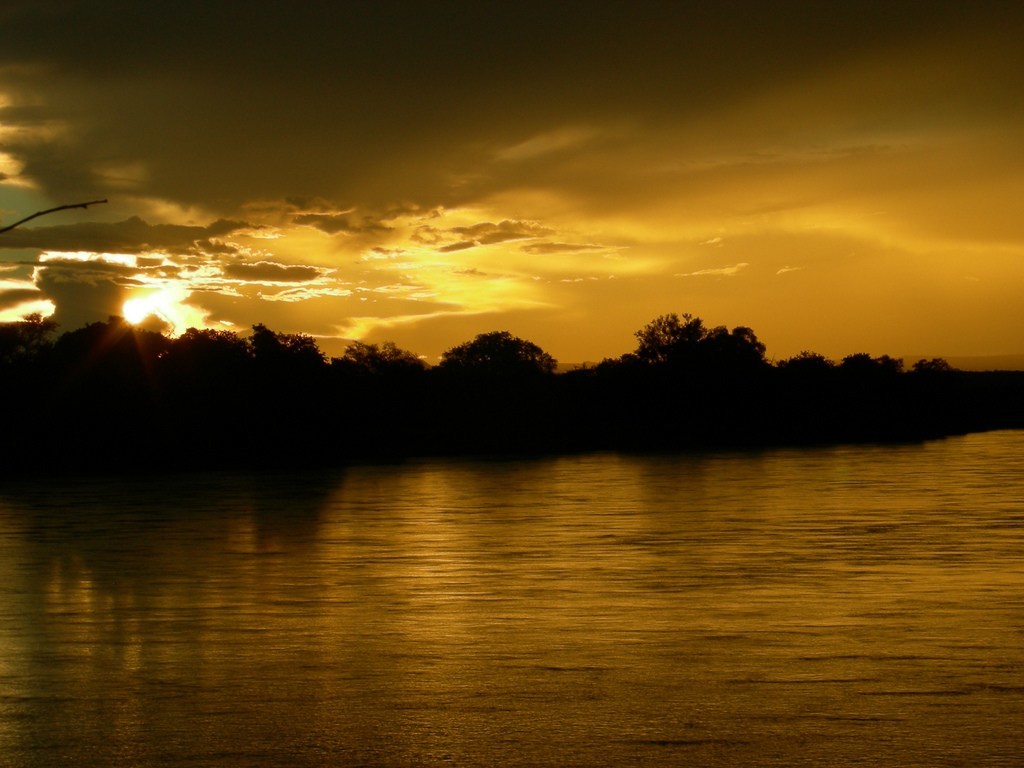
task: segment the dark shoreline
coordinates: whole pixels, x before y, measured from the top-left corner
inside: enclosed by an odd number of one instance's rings
[[[665,316],[638,333],[638,351],[590,368],[555,373],[555,361],[536,346],[503,332],[485,334],[448,352],[440,365],[428,369],[416,356],[392,346],[353,345],[346,357],[326,360],[310,337],[275,333],[257,325],[251,338],[220,331],[190,331],[175,340],[135,328],[114,317],[49,341],[46,320],[7,325],[0,344],[0,393],[6,405],[0,474],[43,476],[78,472],[149,473],[211,469],[289,470],[437,456],[477,457],[559,455],[600,451],[671,452],[867,443],[911,442],[981,431],[1024,428],[1024,371],[968,372],[953,370],[942,360],[921,361],[906,372],[901,361],[858,353],[836,364],[810,352],[774,365],[764,361],[764,348],[750,329],[705,329],[697,318]]]
[[[9,419],[0,459],[0,474],[41,476],[83,472],[142,474],[203,470],[288,471],[445,456],[488,459],[564,455],[606,451],[644,454],[883,443],[908,443],[984,431],[1024,428],[1024,372],[901,374],[870,387],[859,381],[819,382],[811,388],[769,368],[755,382],[718,381],[684,385],[672,378],[611,386],[597,373],[561,374],[526,386],[495,382],[468,392],[428,374],[409,389],[367,385],[320,393],[314,398],[295,390],[270,399],[240,392],[230,404],[217,398],[196,402],[156,401],[127,393],[112,398],[66,388],[58,402],[56,392],[34,401],[20,400],[21,409]]]

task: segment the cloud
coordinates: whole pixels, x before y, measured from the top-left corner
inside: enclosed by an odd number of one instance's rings
[[[735,276],[742,270],[749,266],[745,261],[737,264],[723,267],[703,269],[687,273],[678,273],[674,275],[677,277],[712,276],[720,276],[731,277]]]
[[[115,279],[127,284],[133,284],[137,275],[142,272],[136,263],[133,255],[81,252],[48,252],[40,255],[38,262],[31,262],[36,268],[34,272],[35,276],[44,273],[59,275],[63,279],[79,281]]]
[[[454,333],[516,310],[561,328],[576,318],[611,347],[680,296],[672,274],[714,277],[681,284],[694,309],[720,322],[757,324],[743,315],[758,305],[767,320],[804,333],[811,304],[799,291],[875,291],[877,254],[898,253],[893,290],[915,286],[924,271],[914,259],[933,265],[925,308],[954,305],[942,284],[957,258],[977,260],[986,286],[1024,287],[1018,273],[1024,222],[1015,208],[1024,166],[1019,152],[1022,7],[1007,2],[942,3],[922,14],[918,3],[655,3],[628,10],[619,4],[449,2],[441,4],[292,4],[251,0],[242,14],[196,0],[150,3],[6,0],[0,10],[0,167],[2,191],[39,205],[108,196],[112,203],[75,224],[16,230],[0,239],[8,259],[28,261],[26,250],[136,255],[133,268],[48,262],[45,287],[62,303],[75,298],[56,277],[81,286],[102,320],[114,296],[148,281],[183,279],[218,318],[323,328],[345,312],[365,319],[395,311],[377,292],[320,299],[320,289],[416,283],[425,315],[445,301],[448,307],[430,332]],[[752,269],[730,282],[748,264],[808,264],[806,279],[777,281]],[[617,253],[618,291],[593,283],[558,284],[558,280],[599,274]],[[474,268],[503,280],[470,280],[452,273],[453,254],[471,249]],[[978,299],[974,305],[992,313],[1013,303]],[[1017,344],[1020,329],[1007,320],[1001,339]],[[853,265],[843,258],[850,242],[866,257]],[[564,344],[577,345],[585,333],[561,331]],[[793,291],[783,311],[772,292]],[[941,313],[921,314],[941,327]]]
[[[486,245],[500,243],[507,241],[541,237],[553,234],[553,230],[536,222],[528,221],[504,220],[498,223],[484,222],[469,226],[452,227],[449,231],[479,244]]]
[[[228,264],[223,267],[223,273],[228,277],[249,282],[308,282],[316,279],[323,274],[323,270],[315,267],[296,265],[287,265],[265,261],[242,264]]]
[[[361,260],[366,261],[385,261],[395,259],[406,254],[405,249],[391,249],[379,246],[371,248],[369,252],[362,254]]]
[[[606,246],[594,244],[578,243],[541,242],[537,243],[530,243],[522,245],[519,249],[527,253],[540,255],[547,254],[557,254],[580,253],[589,251],[606,250]]]
[[[349,289],[302,286],[304,287],[289,288],[275,292],[261,292],[259,295],[262,300],[268,301],[297,302],[328,297],[347,297],[352,295],[353,291]]]
[[[476,247],[480,244],[474,240],[464,240],[442,246],[437,249],[439,252],[446,253],[455,252]]]
[[[15,308],[24,304],[44,298],[44,297],[36,288],[16,288],[12,289],[0,290],[0,311]]]
[[[386,225],[370,216],[364,216],[359,220],[346,214],[303,214],[294,217],[293,222],[300,225],[311,226],[324,232],[333,235],[341,233],[381,233],[390,231],[391,227]]]
[[[84,274],[80,271],[49,268],[39,270],[35,282],[42,297],[53,302],[55,310],[52,316],[62,332],[76,329],[90,322],[122,314],[124,302],[128,295],[125,284],[121,281],[98,273]]]
[[[411,233],[411,240],[418,243],[437,246],[439,252],[446,253],[458,251],[480,246],[496,245],[512,241],[533,239],[554,234],[554,230],[535,221],[503,220],[497,223],[487,222],[443,228],[427,225],[420,225]]]
[[[170,253],[186,253],[202,244],[212,244],[214,239],[254,229],[253,225],[240,221],[220,219],[206,226],[197,226],[170,224],[150,224],[137,216],[118,222],[83,222],[56,226],[16,229],[0,237],[0,249],[35,249],[55,251],[83,251],[137,254],[149,251],[164,251]],[[217,245],[216,250],[225,250],[224,245]]]
[[[405,5],[399,15],[387,4],[363,4],[358,10],[314,4],[286,10],[269,0],[253,0],[244,14],[226,13],[195,0],[111,8],[69,1],[8,0],[0,33],[0,91],[10,95],[3,122],[23,132],[8,151],[47,194],[123,192],[110,168],[128,168],[147,195],[210,209],[236,210],[255,199],[280,199],[284,191],[309,214],[336,215],[337,207],[316,202],[346,198],[360,204],[453,205],[525,182],[521,160],[558,160],[544,179],[586,194],[590,164],[608,148],[596,139],[621,122],[636,127],[641,146],[627,145],[628,160],[657,157],[675,128],[690,125],[712,140],[694,149],[743,141],[742,113],[819,75],[825,82],[889,51],[907,51],[890,64],[892,86],[874,89],[903,95],[903,106],[918,107],[921,82],[916,71],[902,83],[906,60],[928,45],[940,51],[950,38],[969,51],[970,35],[1009,29],[1018,12],[984,3],[948,4],[930,14],[907,13],[905,3],[861,5],[828,4],[819,10],[788,1],[751,8],[735,4],[658,3],[629,14],[616,5],[600,8],[526,1],[500,9],[457,0],[440,10],[428,5]],[[985,55],[972,55],[970,67],[993,71],[987,95],[973,93],[963,78],[935,77],[946,82],[952,112],[965,103],[1011,104],[1013,34],[994,34]],[[810,135],[843,107],[843,96],[826,91],[816,108],[791,109],[792,120],[805,120]],[[716,116],[734,116],[731,132],[714,130]],[[888,100],[881,102],[882,121],[901,111]],[[947,68],[962,71],[966,57],[952,54]],[[61,142],[46,138],[44,126],[60,126]],[[660,155],[658,161],[693,159],[686,152]],[[343,93],[339,80],[313,73],[345,73]]]
[[[539,134],[511,146],[500,149],[496,154],[497,159],[503,161],[518,161],[531,160],[582,145],[595,136],[596,130],[578,127],[567,127]]]

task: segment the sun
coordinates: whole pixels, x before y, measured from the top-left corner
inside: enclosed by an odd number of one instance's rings
[[[145,289],[125,300],[122,306],[122,314],[126,321],[135,325],[143,323],[148,319],[154,317],[166,324],[168,334],[173,336],[181,332],[190,324],[195,324],[197,318],[192,316],[197,314],[195,310],[184,303],[190,292],[181,286],[165,286],[157,289]]]

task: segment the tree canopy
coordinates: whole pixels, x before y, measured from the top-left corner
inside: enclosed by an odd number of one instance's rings
[[[54,324],[38,315],[0,326],[0,395],[9,403],[32,403],[38,406],[8,409],[6,439],[0,447],[0,467],[101,466],[113,460],[126,467],[307,464],[387,456],[613,449],[670,449],[831,441],[904,439],[998,426],[1024,426],[1024,375],[965,376],[940,359],[921,360],[907,373],[900,359],[857,352],[837,364],[812,351],[770,365],[765,359],[765,347],[749,327],[708,327],[694,315],[661,315],[636,333],[637,349],[597,366],[556,374],[556,360],[537,345],[503,330],[485,333],[447,350],[434,368],[392,343],[352,342],[341,356],[328,361],[311,335],[276,332],[259,323],[249,335],[194,327],[173,339],[114,318],[56,336]]]
[[[749,327],[739,326],[729,330],[724,325],[708,329],[701,319],[688,314],[678,315],[673,313],[657,317],[634,335],[639,342],[634,355],[636,359],[649,365],[696,371],[753,371],[765,365],[765,345],[758,340],[755,333]]]
[[[381,344],[369,344],[357,341],[348,346],[341,358],[337,358],[332,361],[333,365],[343,369],[371,376],[381,376],[418,373],[426,370],[426,364],[414,353],[400,348],[393,342],[388,341]]]
[[[494,374],[553,374],[557,365],[556,360],[537,345],[512,335],[509,331],[497,331],[478,335],[473,340],[454,347],[443,353],[439,367],[447,371],[484,372]]]

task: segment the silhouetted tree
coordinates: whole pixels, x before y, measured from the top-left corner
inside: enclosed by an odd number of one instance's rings
[[[133,462],[142,458],[139,447],[161,432],[158,422],[164,392],[159,372],[159,360],[170,342],[159,334],[134,327],[119,317],[112,317],[106,322],[95,322],[60,336],[45,356],[48,382],[35,396],[47,406],[39,410],[36,431],[51,438],[39,448],[94,465],[103,457],[114,457]]]
[[[354,343],[328,366],[312,336],[277,333],[259,324],[245,339],[229,331],[189,329],[176,340],[133,326],[116,317],[53,338],[53,322],[34,314],[20,323],[0,324],[0,393],[12,404],[39,404],[8,409],[0,452],[0,468],[49,466],[145,468],[164,462],[195,466],[305,466],[316,463],[420,454],[619,449],[680,449],[787,443],[916,439],[979,429],[1024,426],[1024,373],[955,373],[944,359],[921,360],[905,375],[901,359],[850,354],[839,364],[807,351],[769,367],[762,344],[750,328],[707,327],[691,315],[662,315],[637,333],[638,350],[588,369],[554,375],[556,360],[536,345],[504,331],[486,333],[446,351],[439,366],[429,370],[417,356],[392,344]]]
[[[904,362],[902,358],[894,358],[888,355],[883,355],[874,359],[879,368],[889,374],[898,374],[903,372],[904,368]]]
[[[765,345],[758,340],[752,329],[744,326],[735,327],[730,332],[725,326],[719,326],[708,331],[698,343],[698,359],[700,363],[719,371],[737,374],[754,371],[765,365]]]
[[[232,331],[212,329],[198,329],[191,327],[171,342],[167,356],[178,364],[199,367],[211,365],[220,367],[229,361],[236,364],[250,358],[250,350],[245,341]]]
[[[179,338],[172,339],[160,361],[165,379],[170,382],[175,392],[181,395],[192,393],[209,393],[212,386],[229,387],[240,383],[252,361],[252,352],[248,342],[233,332],[225,330],[188,328]]]
[[[110,383],[117,383],[121,389],[130,390],[133,386],[143,385],[150,388],[157,359],[169,348],[170,341],[160,334],[133,326],[120,317],[112,315],[107,322],[95,322],[59,336],[53,348],[53,357],[58,366],[70,377],[99,377]]]
[[[56,325],[53,321],[43,318],[38,314],[32,314],[17,322],[0,324],[0,397],[5,404],[3,424],[4,442],[15,444],[27,442],[25,433],[32,433],[37,424],[37,414],[46,408],[45,403],[54,379],[46,367],[53,344],[51,337]]]
[[[892,375],[901,373],[903,369],[903,360],[885,355],[878,357],[872,357],[866,353],[857,353],[844,357],[838,367],[844,374],[859,375]]]
[[[819,374],[831,371],[835,368],[835,363],[821,354],[808,351],[803,351],[796,355],[778,362],[776,366],[781,370],[799,374]]]
[[[250,342],[254,358],[258,364],[271,367],[291,366],[311,368],[322,367],[326,364],[326,360],[313,337],[305,334],[294,334],[276,333],[262,324],[253,325],[253,332],[250,338]]]
[[[32,313],[24,317],[22,321],[18,322],[0,324],[0,366],[6,366],[38,360],[41,355],[53,346],[53,335],[57,327],[56,323],[48,318],[43,318],[40,313]]]
[[[388,341],[380,345],[364,343],[357,341],[347,347],[342,357],[332,360],[332,364],[343,370],[375,376],[390,375],[399,375],[422,372],[426,367],[425,363],[414,353],[400,348],[392,342]]]
[[[312,337],[304,334],[277,333],[258,323],[248,340],[253,356],[253,375],[244,395],[243,403],[251,422],[259,422],[259,429],[250,428],[246,450],[252,462],[259,465],[271,463],[285,451],[291,452],[292,460],[316,461],[318,456],[331,455],[335,438],[324,422],[323,409],[330,396],[330,379],[327,361]]]
[[[536,450],[545,444],[552,425],[550,415],[555,379],[556,360],[536,344],[514,336],[508,330],[477,335],[473,340],[447,350],[436,368],[432,369],[429,378],[434,406],[427,417],[433,422],[432,433],[442,438],[447,450],[478,452],[502,452],[518,450]]]
[[[911,370],[916,373],[941,373],[950,372],[956,370],[949,362],[942,358],[934,358],[930,359],[921,359],[914,363]]]
[[[635,334],[639,344],[633,355],[638,361],[675,372],[705,377],[710,376],[736,375],[753,372],[765,366],[765,347],[750,328],[742,326],[730,330],[722,325],[708,330],[701,319],[688,314],[667,314],[657,318]]]
[[[446,371],[460,371],[493,374],[553,374],[558,362],[536,344],[514,336],[508,330],[481,334],[472,340],[445,351],[442,356],[439,368]]]
[[[692,356],[698,343],[706,337],[708,332],[701,319],[688,314],[680,316],[674,313],[657,317],[643,328],[634,334],[639,343],[634,355],[641,361],[652,364],[658,364],[681,361]]]

